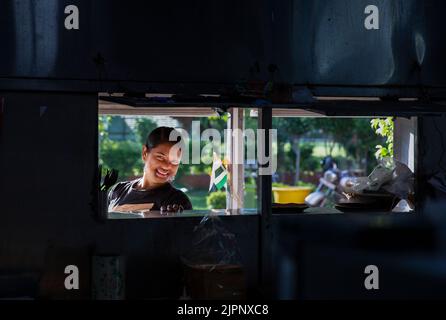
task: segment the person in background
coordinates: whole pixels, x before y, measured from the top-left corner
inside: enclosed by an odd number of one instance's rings
[[[142,177],[135,180],[118,183],[111,189],[108,196],[109,206],[109,211],[129,212],[130,211],[148,211],[150,210],[159,211],[163,214],[180,212],[183,210],[192,210],[192,205],[187,195],[180,190],[176,189],[171,183],[174,179],[179,167],[182,154],[180,133],[173,128],[167,127],[158,127],[149,134],[145,144],[142,148],[142,159],[144,163],[144,172]]]

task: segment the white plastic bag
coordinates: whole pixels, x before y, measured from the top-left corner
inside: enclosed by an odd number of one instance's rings
[[[378,191],[382,185],[388,182],[392,179],[393,173],[395,166],[393,159],[389,158],[385,158],[380,160],[378,165],[374,169],[368,177],[359,177],[353,180],[353,186],[352,188],[355,193],[361,193],[366,190],[367,191]]]

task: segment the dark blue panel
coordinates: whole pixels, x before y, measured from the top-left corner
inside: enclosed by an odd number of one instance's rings
[[[36,1],[22,0],[2,1],[0,5],[0,34],[3,44],[0,54],[0,75],[6,77],[60,78],[69,79],[90,79],[96,77],[93,59],[93,44],[94,40],[91,35],[90,14],[91,16],[90,1],[70,1],[48,0]],[[70,3],[74,3],[85,9],[81,11],[80,18],[81,31],[69,31],[64,28],[64,7]]]
[[[416,86],[421,85],[446,85],[446,63],[441,57],[446,55],[446,45],[443,39],[446,34],[446,27],[443,16],[446,11],[445,1],[429,0],[425,1],[411,0],[378,0],[374,1],[362,0],[347,1],[343,0],[316,0],[312,1],[302,0],[289,0],[276,6],[275,44],[281,47],[275,49],[275,58],[278,62],[284,80],[300,84],[377,86],[388,85]],[[379,30],[367,30],[364,25],[367,16],[364,12],[366,7],[371,4],[376,5],[379,10]]]
[[[98,90],[127,91],[129,81],[136,90],[146,91],[166,84],[173,93],[185,86],[193,86],[197,92],[205,92],[207,87],[234,86],[242,80],[269,80],[316,87],[332,86],[352,88],[357,96],[359,87],[392,88],[404,86],[418,95],[422,86],[446,86],[446,46],[443,40],[446,30],[443,20],[446,2],[438,0],[376,0],[372,2],[379,8],[379,30],[366,30],[364,9],[371,2],[364,0],[245,0],[189,1],[167,0],[163,1],[81,0],[3,0],[0,4],[0,37],[2,41],[0,57],[0,89],[23,89],[25,81],[13,83],[5,78],[82,80],[77,82],[26,82],[31,88],[41,90]],[[80,30],[65,30],[64,25],[64,7],[69,4],[76,4],[80,10]],[[324,88],[324,94],[338,95],[339,91]],[[348,94],[349,90],[343,90],[342,95]]]
[[[44,0],[37,1],[19,0],[15,1],[2,1],[0,8],[1,29],[0,36],[5,44],[0,52],[0,77],[18,77],[141,81],[160,82],[233,82],[237,79],[247,78],[259,68],[264,76],[267,72],[268,28],[265,22],[266,1],[251,0],[239,1],[235,0],[205,1],[198,0],[186,1],[167,0],[163,1],[122,1],[118,0],[72,1]],[[66,30],[64,26],[64,7],[69,4],[77,5],[80,12],[80,30]]]

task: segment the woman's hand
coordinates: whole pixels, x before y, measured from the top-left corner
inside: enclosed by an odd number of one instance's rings
[[[182,205],[172,204],[174,205],[161,206],[160,210],[161,214],[168,214],[177,213],[181,213],[184,209]]]

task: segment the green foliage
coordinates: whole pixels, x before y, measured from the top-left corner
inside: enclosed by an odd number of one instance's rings
[[[300,162],[301,160],[300,167],[301,171],[315,171],[319,169],[320,168],[320,164],[321,158],[313,156],[313,150],[315,146],[314,144],[310,143],[301,143],[300,145],[301,155]]]
[[[244,200],[244,208],[257,208],[258,204],[257,203],[257,190],[256,186],[250,185],[245,185]]]
[[[206,199],[207,204],[210,209],[225,209],[226,207],[226,192],[224,191],[215,191],[217,192],[212,192]]]
[[[284,188],[289,187],[291,186],[283,183],[277,182],[273,182],[272,185],[272,187],[279,188]]]
[[[281,173],[293,171],[295,168],[295,155],[292,151],[291,153],[291,148],[290,143],[286,140],[287,141],[282,141],[278,138],[278,143],[277,164],[278,162],[277,171],[279,173]],[[279,129],[278,132],[280,131]]]
[[[98,126],[99,138],[100,142],[106,139],[108,139],[108,130],[107,132],[108,126],[111,122],[112,117],[110,116],[99,116],[98,122]]]
[[[301,155],[303,157],[310,157],[312,155],[314,147],[314,144],[310,143],[304,143],[300,145]]]
[[[273,125],[278,131],[278,173],[295,172],[297,170],[311,172],[321,170],[320,162],[325,155],[337,156],[338,164],[340,168],[361,168],[368,172],[370,172],[376,164],[376,159],[374,153],[375,146],[384,144],[385,140],[382,136],[374,134],[370,127],[370,119],[363,118],[273,118]],[[324,144],[318,143],[316,144],[304,142],[306,138],[326,139]],[[300,149],[300,165],[297,169],[295,161],[298,149]]]
[[[291,141],[295,138],[297,138],[303,135],[309,131],[313,125],[314,119],[308,118],[290,118],[287,117],[283,118],[273,118],[274,124],[274,128],[278,128],[278,139],[284,141],[286,140]]]
[[[309,187],[313,189],[315,188],[314,184],[305,182],[303,181],[298,181],[296,185],[295,186],[300,187]],[[285,184],[283,183],[277,182],[273,182],[272,185],[273,188],[283,188],[294,187],[294,186]]]
[[[189,198],[192,204],[194,210],[207,210],[208,208],[206,201],[206,198],[208,194],[208,190],[195,189],[197,190],[189,190],[187,191],[187,195]]]
[[[136,128],[136,136],[135,140],[115,141],[110,139],[108,131],[113,120],[121,117],[118,116],[100,116],[98,125],[99,135],[99,162],[105,168],[111,169],[112,168],[119,170],[119,181],[127,180],[136,176],[141,176],[143,169],[143,163],[141,157],[142,149],[142,145],[145,141],[147,134],[156,127],[155,123],[149,119],[145,118],[138,118]]]
[[[245,129],[250,129],[257,130],[258,128],[258,118],[256,117],[251,117],[248,109],[245,110],[245,115],[244,119],[245,121],[244,125]]]
[[[335,147],[335,144],[338,143],[345,149],[347,158],[354,159],[356,163],[361,164],[361,160],[367,163],[373,162],[373,155],[372,151],[375,145],[381,143],[381,138],[371,133],[370,130],[369,119],[363,118],[343,118],[339,119],[321,118],[314,120],[316,120],[315,126],[321,131],[321,133],[331,138],[333,142],[327,146],[328,150],[328,154],[333,156],[332,152]]]
[[[386,147],[380,144],[376,145],[376,149],[375,156],[378,159],[382,159],[386,157],[393,157],[393,142],[394,124],[394,120],[391,116],[383,119],[380,118],[374,119],[370,121],[372,129],[374,129],[376,134],[386,139]]]
[[[147,137],[150,132],[157,128],[157,124],[153,121],[147,118],[138,118],[136,121],[136,127],[135,127],[138,138],[138,142],[143,146],[146,142]]]
[[[251,187],[255,188],[256,184],[256,179],[252,176],[247,176],[245,173],[245,186],[247,187]]]
[[[212,165],[209,165],[202,163],[194,165],[190,165],[189,172],[190,174],[195,175],[202,174],[206,174],[210,175],[212,170]]]
[[[123,141],[118,141],[104,140],[101,145],[101,155],[100,162],[104,168],[113,168],[119,170],[119,177],[125,179],[131,177],[139,176],[142,172],[143,164],[141,158],[141,147],[137,142]]]
[[[337,143],[346,144],[352,138],[355,127],[356,129],[355,122],[358,119],[352,119],[346,118],[342,119],[322,118],[316,118],[313,125],[315,130],[319,131],[320,134],[325,135],[328,139],[326,142],[326,154],[333,156],[333,151]]]
[[[229,113],[226,113],[221,116],[213,116],[205,118],[201,118],[200,121],[200,126],[203,128],[211,128],[216,129],[222,133],[223,133],[223,130],[227,128],[227,122],[229,117]]]
[[[302,187],[308,187],[312,189],[312,192],[315,188],[315,185],[311,183],[309,183],[302,181],[298,181],[297,185],[295,186]]]

